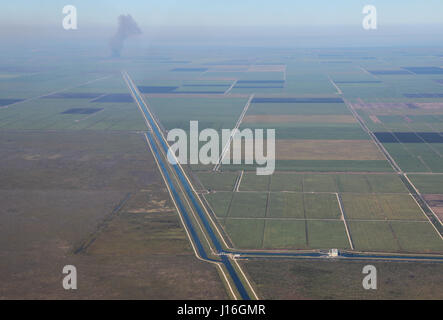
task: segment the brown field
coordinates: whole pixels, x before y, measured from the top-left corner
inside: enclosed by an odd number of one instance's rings
[[[443,103],[441,102],[432,102],[430,103],[416,103],[417,106],[422,109],[431,110],[436,110],[443,111]]]
[[[378,117],[374,115],[370,115],[372,116],[369,116],[371,120],[375,123],[381,123],[381,122],[378,118]]]
[[[369,140],[299,140],[295,139],[291,140],[282,140],[276,140],[275,151],[275,156],[276,160],[384,160],[384,157],[373,142]],[[241,143],[242,148],[241,155],[241,159],[254,159],[253,149],[251,155],[250,150],[244,150],[244,139]],[[232,152],[236,139],[234,139],[234,143],[231,146],[231,151],[230,155],[231,159],[239,159]],[[264,142],[264,149],[266,153],[266,142]]]
[[[223,93],[219,94],[179,94],[181,93],[173,94],[164,94],[160,93],[158,94],[152,93],[148,93],[150,94],[144,94],[145,97],[168,98],[215,98],[226,99],[226,97]],[[230,94],[229,97],[232,98],[247,98],[250,96],[247,94]],[[215,79],[218,80],[223,80],[221,79]],[[227,79],[222,79],[225,80]]]
[[[299,260],[295,261],[285,260],[246,261],[242,263],[253,281],[256,285],[261,299],[348,299],[354,300],[365,299],[443,299],[443,265],[439,263],[378,262],[337,261],[324,259],[327,261]],[[377,290],[365,290],[362,286],[363,275],[362,270],[366,264],[374,265],[377,269]]]
[[[428,194],[423,196],[427,203],[431,208],[435,214],[439,217],[440,221],[443,221],[443,194]]]
[[[276,159],[281,160],[309,160],[313,159],[318,160],[383,160],[384,158],[382,154],[377,148],[373,142],[368,140],[276,140]]]
[[[209,70],[209,72],[247,72],[249,67],[249,65],[213,65]]]
[[[286,65],[253,65],[249,67],[248,71],[251,72],[284,72],[286,69]]]
[[[242,122],[249,123],[356,123],[355,118],[351,115],[246,115]]]
[[[362,102],[357,103],[353,103],[352,106],[357,109],[364,109],[368,114],[377,115],[383,115],[402,114],[406,113],[412,115],[440,114],[443,112],[443,103],[439,102],[429,103],[413,103],[419,108],[413,109],[410,108],[407,103],[398,102],[394,103],[381,102],[375,103],[366,103]]]
[[[199,261],[194,255],[157,167],[142,135],[128,133],[80,132],[2,132],[0,140],[0,154],[3,160],[0,170],[0,299],[227,299],[226,293],[215,266]],[[77,268],[78,290],[65,291],[62,287],[62,270],[64,265],[73,265]]]

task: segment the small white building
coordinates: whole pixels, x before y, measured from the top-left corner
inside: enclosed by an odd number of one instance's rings
[[[328,254],[330,258],[331,257],[338,257],[339,255],[339,250],[337,249],[330,249]]]

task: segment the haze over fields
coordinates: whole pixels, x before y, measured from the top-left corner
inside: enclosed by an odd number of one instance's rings
[[[58,1],[32,2],[20,0],[0,5],[0,283],[0,299],[402,299],[443,299],[443,30],[441,1],[371,1],[377,10],[377,29],[363,29],[365,1],[246,1],[72,1],[78,21],[76,28],[65,30],[63,8]],[[188,136],[191,121],[198,121],[199,130],[210,129],[218,135],[224,129],[275,130],[275,167],[271,175],[256,175],[262,165],[241,138],[214,143],[223,153],[210,163],[176,163],[169,161],[167,135],[176,128]],[[369,263],[376,265],[380,279],[377,291],[362,288],[362,268]],[[62,284],[66,264],[78,268],[78,290],[65,290]],[[227,152],[237,141],[245,149],[237,154]],[[188,141],[199,149],[205,141]],[[273,140],[266,132],[265,141]]]

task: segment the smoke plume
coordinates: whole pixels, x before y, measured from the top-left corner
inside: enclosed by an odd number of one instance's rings
[[[140,29],[135,21],[130,14],[126,15],[120,15],[118,18],[118,29],[115,35],[111,38],[110,42],[110,46],[112,51],[112,56],[119,57],[123,48],[125,40],[131,36],[140,34],[142,33]]]

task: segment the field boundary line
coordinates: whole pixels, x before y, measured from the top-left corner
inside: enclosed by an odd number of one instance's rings
[[[341,213],[342,220],[344,224],[347,236],[351,248],[352,250],[356,249],[354,247],[353,241],[351,236],[346,218],[346,216],[343,208],[342,201],[341,197],[339,193],[336,193],[336,197],[338,202]]]
[[[336,94],[342,95],[344,93],[341,90],[331,78],[328,74],[328,78],[331,83],[335,88],[337,90]]]
[[[429,222],[435,230],[442,240],[443,240],[443,236],[442,235],[436,227],[432,222],[424,211],[415,198],[411,193],[410,195],[414,200],[415,202],[418,206],[423,214],[425,215]],[[440,223],[441,225],[441,222]]]
[[[223,149],[221,154],[216,164],[213,169],[213,171],[218,171],[224,158],[226,153],[230,147],[235,134],[237,130],[242,122],[245,115],[248,110],[255,95],[256,94],[251,94],[240,115],[234,128],[231,132],[231,134],[228,141]]]
[[[87,250],[97,239],[99,235],[109,224],[117,214],[121,211],[128,201],[135,193],[128,192],[118,204],[114,207],[110,213],[106,215],[102,221],[98,224],[94,231],[89,234],[81,243],[78,247],[73,250],[73,254],[78,254],[83,252]]]
[[[234,80],[234,81],[231,85],[224,93],[224,95],[226,95],[230,94],[230,92],[237,83],[238,80]]]
[[[244,170],[242,170],[237,178],[236,183],[235,183],[233,191],[235,192],[239,192],[239,188],[241,183],[242,177],[243,179]]]
[[[408,174],[402,174],[412,187],[416,193],[417,195],[421,195],[418,190],[412,182],[407,175]],[[432,209],[427,203],[424,199],[423,197],[422,200],[423,201],[427,204],[426,205],[435,218],[439,221],[442,226],[442,222],[440,219],[435,213]],[[421,207],[420,205],[419,205],[422,210],[422,211],[426,216],[428,219],[429,221],[429,218]],[[411,193],[412,198],[413,197],[417,204],[418,204],[415,198]],[[442,235],[439,232],[440,236]]]
[[[2,106],[1,105],[0,109],[5,109],[15,105],[35,100],[48,96],[62,92],[67,91],[67,90],[76,88],[95,82],[113,77],[115,76],[113,75],[103,77],[99,78],[90,80],[86,82],[73,86],[72,86],[62,89],[52,92],[48,93],[35,97],[28,98],[8,105]]]

